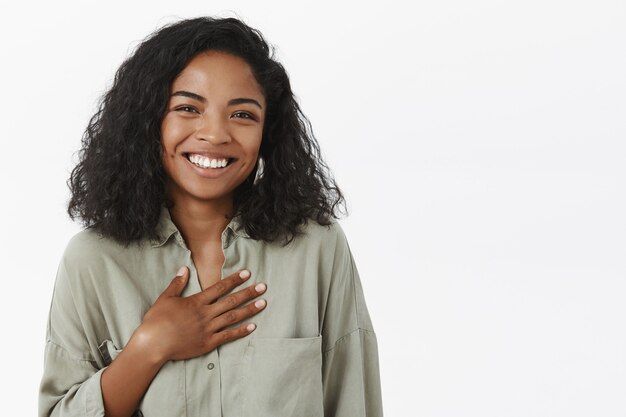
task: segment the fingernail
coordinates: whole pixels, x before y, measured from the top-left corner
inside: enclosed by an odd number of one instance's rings
[[[265,300],[261,299],[262,300],[259,300],[255,302],[255,306],[258,308],[260,308],[264,306],[265,306],[266,303]]]
[[[246,270],[242,270],[239,274],[240,278],[245,279],[249,278],[251,274],[250,271]]]
[[[266,285],[264,283],[260,283],[255,286],[255,290],[258,292],[261,292],[265,290],[266,289]]]
[[[176,275],[176,277],[183,276],[186,268],[184,265],[183,267],[181,267],[178,271]]]
[[[246,328],[248,331],[252,331],[256,328],[255,324],[250,323],[250,324],[247,325]]]

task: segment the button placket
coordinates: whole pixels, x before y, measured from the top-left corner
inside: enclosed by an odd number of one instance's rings
[[[207,373],[212,374],[218,371],[220,366],[219,359],[219,349],[215,348],[214,350],[206,354],[202,359],[205,365],[205,369]],[[213,376],[209,378],[214,378]]]

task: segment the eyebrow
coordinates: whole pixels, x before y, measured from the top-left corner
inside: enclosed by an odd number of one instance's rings
[[[182,96],[190,98],[199,101],[203,103],[207,103],[207,99],[202,96],[192,92],[182,90],[174,93],[169,97],[178,96]],[[253,104],[262,109],[261,104],[257,100],[250,98],[246,98],[240,97],[242,98],[235,98],[228,101],[228,106],[242,104],[247,104],[245,103]]]

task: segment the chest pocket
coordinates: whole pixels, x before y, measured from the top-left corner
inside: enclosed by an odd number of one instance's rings
[[[180,416],[184,416],[184,370],[182,361],[168,361],[161,368],[151,383],[140,402],[137,410],[133,413],[131,417],[144,417],[165,415],[175,417]],[[106,340],[98,347],[106,367],[112,362],[122,350],[117,348],[111,340]]]
[[[241,373],[242,401],[242,410],[241,417],[264,416],[280,417],[285,416],[314,417],[323,416],[322,370],[321,336],[307,338],[252,338],[246,347],[243,356]]]

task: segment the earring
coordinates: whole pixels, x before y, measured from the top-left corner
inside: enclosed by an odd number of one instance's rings
[[[264,161],[262,157],[260,156],[259,156],[257,164],[257,167],[255,177],[253,183],[254,184],[256,184],[259,179],[263,176],[264,166]]]

